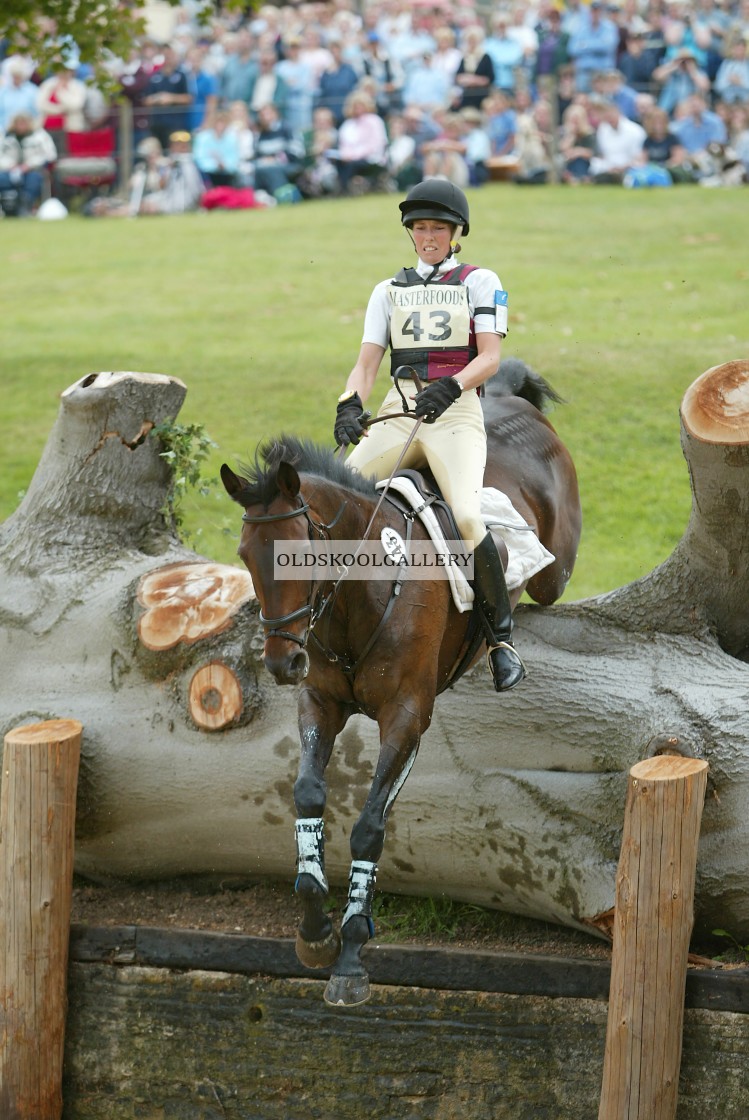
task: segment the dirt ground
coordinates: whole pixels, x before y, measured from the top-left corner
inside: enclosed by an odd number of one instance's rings
[[[72,921],[94,926],[135,925],[209,930],[263,937],[294,938],[300,911],[293,894],[293,882],[218,883],[190,880],[133,884],[97,885],[78,880],[74,883]],[[447,946],[487,951],[531,952],[608,959],[611,947],[599,937],[558,926],[439,899],[434,906],[391,895],[379,895],[375,911],[376,938],[381,942]],[[340,916],[333,905],[333,917]]]
[[[301,911],[293,894],[293,881],[260,880],[255,882],[190,878],[162,882],[95,884],[76,878],[73,891],[72,922],[94,926],[132,925],[214,931],[259,937],[294,938]],[[375,938],[380,943],[458,948],[486,952],[515,952],[604,960],[611,959],[611,944],[598,935],[445,899],[420,900],[378,892],[375,897]],[[748,969],[749,951],[733,939],[709,937],[693,938],[689,965],[694,968]],[[331,915],[339,923],[346,891],[331,892]]]

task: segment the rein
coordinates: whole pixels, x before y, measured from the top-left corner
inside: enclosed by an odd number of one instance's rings
[[[424,417],[416,418],[409,407],[405,396],[399,385],[399,373],[406,370],[413,381],[417,391],[421,391],[424,386],[416,371],[412,366],[398,366],[393,373],[394,383],[401,397],[403,404],[402,413],[392,413],[373,418],[368,414],[363,414],[366,418],[363,422],[363,426],[367,428],[378,422],[406,415],[414,418],[415,423],[382,490],[378,501],[362,536],[361,547],[366,539],[385,498],[392,482],[417,432],[424,420]],[[342,457],[345,452],[345,445],[341,445],[336,452],[337,457]],[[347,575],[347,569],[339,579],[338,583]]]
[[[346,675],[352,676],[371,650],[386,625],[402,586],[404,575],[400,571],[393,582],[390,596],[384,612],[360,655],[353,664],[329,648],[329,633],[333,608],[341,586],[350,569],[345,566],[332,588],[316,609],[312,598],[317,597],[313,586],[307,603],[291,612],[276,618],[266,618],[260,610],[259,621],[267,630],[266,637],[279,637],[293,642],[305,649],[310,636],[331,663],[339,664]],[[347,502],[343,502],[336,515],[329,524],[317,522],[310,516],[310,503],[299,494],[299,505],[295,508],[279,514],[250,515],[245,512],[241,520],[248,524],[267,524],[304,515],[309,527],[308,535],[310,540],[314,531],[320,539],[330,540],[329,531],[334,528],[342,515]],[[364,544],[396,474],[424,419],[414,417],[415,423],[383,488],[356,550],[357,555]],[[394,378],[403,403],[403,415],[414,416],[398,383],[397,372],[407,369],[418,391],[424,387],[414,368],[402,366],[395,371]],[[304,617],[310,617],[310,622],[302,638],[288,630],[279,628]],[[364,426],[368,427],[375,423],[402,415],[395,413],[372,418],[366,413],[363,417]],[[313,629],[322,616],[327,613],[324,641],[317,637]],[[406,544],[410,544],[412,523],[406,516],[407,531]],[[336,453],[339,458],[345,453],[345,446],[340,446]]]

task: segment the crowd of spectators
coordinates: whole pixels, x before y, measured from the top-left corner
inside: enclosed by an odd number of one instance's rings
[[[463,187],[480,186],[492,178],[511,178],[520,183],[623,183],[628,186],[697,182],[710,186],[749,182],[749,0],[506,0],[487,7],[476,0],[373,0],[356,9],[352,0],[310,0],[238,14],[229,10],[201,20],[199,0],[188,0],[174,11],[167,37],[142,39],[127,58],[106,60],[119,94],[105,97],[69,42],[52,73],[40,72],[32,55],[0,51],[0,204],[15,193],[18,210],[34,210],[40,203],[47,169],[54,193],[54,164],[65,154],[68,134],[109,126],[122,129],[119,101],[128,101],[136,163],[127,198],[100,204],[102,213],[160,212],[196,207],[205,194],[235,205],[297,201],[305,197],[406,189],[426,176],[442,175]],[[169,187],[178,168],[181,192]]]

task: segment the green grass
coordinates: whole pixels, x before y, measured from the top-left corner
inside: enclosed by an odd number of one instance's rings
[[[0,225],[3,405],[0,450],[0,518],[9,515],[30,479],[55,418],[59,393],[88,372],[111,368],[159,372],[182,378],[189,390],[179,421],[203,424],[217,445],[207,469],[214,475],[220,462],[249,457],[260,438],[287,429],[330,443],[335,402],[358,350],[364,309],[373,284],[413,258],[399,223],[396,197],[378,196],[254,212],[203,214],[131,221],[70,219],[62,223],[4,222]],[[691,381],[714,364],[747,356],[749,272],[744,251],[747,192],[683,189],[629,192],[618,188],[526,189],[494,184],[471,194],[472,234],[465,242],[463,260],[494,266],[510,294],[511,331],[503,351],[523,358],[549,379],[568,402],[551,417],[573,453],[580,477],[585,522],[579,560],[566,598],[578,598],[617,587],[649,571],[669,554],[683,532],[691,506],[688,478],[679,443],[679,402]],[[201,552],[232,563],[239,525],[236,510],[221,496],[192,502],[185,521]],[[378,396],[387,388],[383,366]]]

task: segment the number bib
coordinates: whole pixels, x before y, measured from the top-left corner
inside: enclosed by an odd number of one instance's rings
[[[390,328],[392,350],[406,350],[410,349],[431,350],[445,348],[463,348],[469,345],[471,323],[467,288],[462,284],[424,284],[412,286],[390,286],[389,293],[392,309]]]

